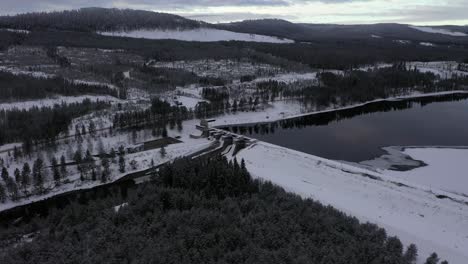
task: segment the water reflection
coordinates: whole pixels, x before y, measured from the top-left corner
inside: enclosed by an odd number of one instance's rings
[[[370,159],[383,154],[381,147],[396,145],[468,145],[468,95],[463,94],[420,98],[407,100],[378,102],[355,108],[328,112],[275,122],[254,125],[234,126],[223,128],[233,132],[250,136],[257,139],[327,158],[357,162]]]

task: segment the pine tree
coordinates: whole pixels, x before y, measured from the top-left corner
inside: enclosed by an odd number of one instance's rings
[[[417,253],[417,248],[414,244],[410,244],[407,249],[404,255],[404,260],[405,258],[406,262],[412,264],[416,262],[418,254]]]
[[[77,150],[75,153],[73,158],[76,163],[79,164],[82,162],[82,156],[81,152]]]
[[[114,148],[113,149],[112,147],[109,155],[112,163],[115,163],[116,162],[115,157],[116,159],[116,152]]]
[[[60,159],[60,171],[62,175],[63,178],[65,178],[67,174],[66,161],[66,159],[64,155],[62,155]]]
[[[92,178],[92,181],[96,181],[97,177],[96,172],[94,168],[92,168],[91,176],[92,174],[91,178],[92,176],[91,180]]]
[[[126,162],[125,164],[125,159],[124,155],[120,155],[119,158],[119,170],[122,174],[123,173],[125,172]]]
[[[99,136],[98,143],[98,153],[101,158],[104,154],[105,156],[105,150],[103,142],[101,138]]]
[[[89,124],[88,130],[90,135],[93,137],[97,136],[96,135],[96,128],[95,123],[91,120]]]
[[[26,162],[23,166],[23,168],[21,174],[21,186],[23,190],[23,192],[26,192],[28,186],[30,182],[30,178],[31,170],[29,164]]]
[[[162,131],[162,137],[164,138],[168,137],[168,132],[166,127],[164,127]]]
[[[110,173],[110,166],[109,159],[106,157],[104,157],[101,163],[103,168],[101,178],[101,182],[105,183],[106,181],[107,183]]]
[[[17,167],[14,172],[15,182],[18,184],[22,183],[21,182],[21,173],[19,169]]]
[[[426,264],[436,264],[440,261],[439,260],[437,253],[436,254],[435,252],[431,254],[427,259],[425,263]]]
[[[2,184],[0,182],[0,202],[3,203],[6,201],[6,193],[4,188]]]
[[[54,156],[51,161],[51,165],[53,173],[53,178],[57,186],[58,185],[60,184],[61,177],[59,169],[59,166],[56,158]]]
[[[1,173],[1,177],[5,183],[8,181],[9,177],[9,173],[6,167],[3,167]]]
[[[43,171],[43,162],[41,158],[37,158],[33,165],[33,171],[32,169],[34,185],[36,192],[42,193],[43,189],[43,182],[44,184],[43,174],[42,169]]]

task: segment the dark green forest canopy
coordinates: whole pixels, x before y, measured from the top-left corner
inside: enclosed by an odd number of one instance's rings
[[[49,96],[60,95],[68,96],[88,94],[109,95],[116,97],[118,96],[117,90],[104,85],[96,85],[84,83],[78,83],[70,81],[60,77],[48,78],[40,78],[24,75],[17,75],[10,73],[0,71],[0,102],[5,101],[23,99],[41,99]]]
[[[101,110],[110,107],[110,103],[101,101],[93,102],[88,99],[86,99],[81,102],[66,104],[57,104],[52,107],[44,107],[40,108],[36,107],[26,110],[10,109],[12,110],[0,110],[0,145],[7,143],[18,141],[22,141],[25,152],[28,152],[34,143],[38,143],[43,140],[52,141],[62,132],[66,132],[73,119],[90,113],[93,111]]]
[[[401,242],[396,237],[388,237],[383,229],[368,223],[362,224],[355,218],[350,217],[330,207],[324,206],[309,199],[305,200],[296,195],[290,194],[270,183],[252,179],[243,163],[229,162],[222,156],[209,159],[182,159],[162,168],[153,177],[153,182],[138,187],[126,197],[115,194],[100,200],[81,199],[81,203],[73,203],[62,209],[52,210],[47,218],[32,220],[30,224],[0,230],[0,240],[6,250],[0,251],[1,263],[130,263],[352,263],[413,263],[415,256],[415,247],[405,253]],[[37,233],[32,243],[20,243],[15,247],[6,245],[26,233]],[[116,212],[114,206],[127,203]]]
[[[170,14],[139,10],[123,9],[89,8],[84,8],[77,10],[72,10],[57,12],[49,12],[29,13],[12,16],[0,16],[0,27],[27,30],[59,30],[84,32],[105,31],[115,31],[141,29],[157,29],[196,28],[201,24],[199,22],[187,19],[180,16]]]
[[[193,42],[173,40],[156,40],[103,36],[99,34],[80,32],[44,31],[36,31],[27,35],[21,43],[30,46],[37,46],[54,47],[58,46],[111,49],[123,49],[131,53],[139,54],[148,59],[153,59],[165,61],[183,60],[218,59],[231,59],[250,58],[262,62],[278,64],[288,61],[307,65],[313,68],[325,68],[348,69],[365,64],[371,64],[379,62],[424,61],[462,60],[468,57],[468,48],[462,45],[450,46],[427,47],[416,44],[402,45],[397,43],[363,39],[359,40],[319,40],[309,43],[278,44],[229,41],[231,42]]]

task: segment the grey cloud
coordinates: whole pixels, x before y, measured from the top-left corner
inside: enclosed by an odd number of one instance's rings
[[[209,7],[232,6],[285,6],[290,4],[290,2],[285,0],[72,0],[74,1],[66,0],[0,0],[0,14],[11,14],[38,11],[47,11],[71,9],[75,9],[83,7],[107,7],[132,8],[158,10],[172,10],[176,9],[183,10],[188,10],[195,7]]]
[[[94,6],[101,7],[110,7],[127,8],[144,9],[159,10],[163,11],[168,10],[189,10],[193,8],[232,6],[288,6],[292,4],[297,4],[309,2],[336,3],[371,1],[372,0],[0,0],[0,14],[12,14],[39,11],[47,11],[71,9]]]

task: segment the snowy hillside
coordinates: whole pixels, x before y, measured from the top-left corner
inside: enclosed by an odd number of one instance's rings
[[[186,41],[211,42],[220,41],[241,41],[256,42],[279,43],[293,43],[294,41],[287,39],[282,39],[275,37],[253,34],[239,33],[223,30],[204,28],[199,29],[183,30],[162,30],[158,29],[150,30],[137,30],[126,32],[99,32],[99,34],[110,36],[130,37],[135,38],[158,39],[172,39]]]
[[[440,34],[459,37],[464,37],[468,36],[468,35],[462,32],[455,32],[445,29],[441,29],[429,27],[413,26],[409,26],[412,28],[423,32],[430,33]]]

